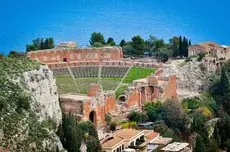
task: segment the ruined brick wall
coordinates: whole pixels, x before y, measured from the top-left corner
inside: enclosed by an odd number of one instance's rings
[[[114,112],[112,111],[117,111],[117,108],[115,95],[108,95],[107,97],[106,95],[105,102],[105,113]]]
[[[137,107],[141,107],[141,97],[139,89],[133,89],[135,90],[130,90],[130,93],[129,91],[126,103],[126,107],[128,108]]]
[[[91,120],[90,119],[89,116],[90,118],[90,113],[93,112],[95,112],[95,120],[94,124],[98,126],[106,124],[105,123],[105,114],[106,116],[105,110],[105,106],[101,105],[102,106],[97,106],[93,108],[92,108],[91,104],[93,103],[91,102],[85,102],[83,108],[83,116],[82,120],[87,121]]]
[[[83,106],[83,102],[81,101],[73,101],[69,100],[63,101],[62,99],[61,103],[61,107],[64,113],[67,114],[71,113],[74,114],[83,114],[83,108],[82,110]]]
[[[90,97],[95,96],[96,96],[98,92],[99,94],[102,90],[102,86],[99,84],[90,84],[88,91],[88,96],[92,96]]]
[[[177,86],[176,75],[172,75],[174,76],[170,76],[168,82],[163,91],[162,97],[160,97],[164,100],[173,98],[177,98]]]
[[[79,61],[77,62],[101,61],[102,59],[106,61],[115,60],[122,60],[123,56],[122,48],[120,47],[103,47],[101,48],[80,48],[67,50],[63,49],[44,50],[36,51],[32,51],[27,53],[27,55],[31,58],[35,60],[37,60],[42,63],[50,63],[63,62],[65,58],[68,61],[66,62]]]

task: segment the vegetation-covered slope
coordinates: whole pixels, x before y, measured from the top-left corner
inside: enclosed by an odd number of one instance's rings
[[[11,151],[19,151],[27,152],[35,150],[38,151],[56,151],[56,146],[54,143],[56,142],[56,138],[54,133],[57,127],[54,121],[50,119],[50,120],[39,121],[39,119],[31,107],[32,100],[29,92],[23,79],[22,73],[30,70],[39,69],[40,65],[36,62],[34,62],[29,59],[24,57],[16,58],[9,58],[5,57],[0,60],[0,147],[3,147]]]

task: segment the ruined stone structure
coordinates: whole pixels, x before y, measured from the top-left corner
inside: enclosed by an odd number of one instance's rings
[[[97,84],[91,84],[89,88],[88,95],[74,94],[69,94],[61,95],[60,98],[61,106],[64,112],[68,114],[68,113],[72,113],[75,116],[82,120],[91,120],[94,124],[98,126],[106,124],[105,123],[105,115],[108,113],[116,112],[117,110],[116,101],[115,96],[113,92],[104,92],[102,89],[101,85]]]
[[[148,102],[157,101],[157,100],[164,101],[168,99],[177,99],[177,90],[176,92],[177,87],[176,76],[174,75],[167,77],[162,77],[159,71],[154,75],[152,75],[146,78],[134,81],[132,86],[129,87],[125,94],[119,97],[118,102],[115,98],[114,91],[107,92],[103,91],[101,85],[97,84],[91,84],[88,91],[88,95],[74,94],[66,94],[60,96],[61,107],[65,113],[71,113],[82,120],[91,120],[95,125],[99,126],[105,124],[105,116],[109,113],[115,116],[115,115],[119,116],[128,112],[132,110],[142,110],[144,104]]]
[[[177,98],[177,86],[176,77],[175,75],[171,75],[167,77],[163,77],[161,74],[161,69],[154,73],[156,74],[151,75],[146,78],[137,80],[134,81],[132,86],[129,87],[125,94],[125,95],[120,96],[119,101],[122,105],[123,103],[125,107],[129,109],[135,109],[137,108],[142,109],[143,105],[148,102],[157,101],[157,100],[164,101],[168,99]]]
[[[91,48],[71,48],[65,49],[61,47],[62,48],[51,49],[53,50],[48,50],[32,51],[27,54],[29,57],[42,63],[49,64],[49,63],[68,62],[74,62],[72,61],[79,62],[89,62],[87,61],[94,62],[98,62],[102,60],[102,59],[108,61],[118,60],[122,60],[123,56],[122,48],[120,47],[111,47]]]
[[[62,109],[65,113],[71,113],[82,120],[91,120],[96,126],[105,125],[105,117],[107,113],[118,115],[125,113],[133,109],[141,110],[145,103],[151,101],[171,99],[177,97],[176,88],[176,78],[174,75],[166,77],[161,76],[162,71],[158,70],[155,75],[152,75],[146,78],[134,81],[132,85],[127,89],[125,94],[121,96],[118,101],[115,98],[114,91],[104,92],[100,84],[90,84],[87,95],[77,94],[65,94],[60,96],[60,100]],[[64,44],[52,50],[46,50],[30,52],[27,55],[31,58],[40,62],[48,65],[53,72],[54,76],[63,75],[70,75],[75,78],[86,77],[118,77],[123,78],[132,66],[146,67],[151,68],[160,68],[162,64],[158,64],[152,60],[146,60],[140,61],[138,60],[124,59],[123,56],[122,48],[118,47],[110,47],[77,49],[73,43]]]

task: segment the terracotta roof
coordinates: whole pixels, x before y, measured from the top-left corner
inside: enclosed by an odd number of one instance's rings
[[[115,134],[113,135],[126,139],[130,139],[135,136],[141,133],[140,131],[133,129],[120,129],[122,130],[118,130],[112,134]]]
[[[210,47],[210,45],[217,47],[221,47],[220,46],[218,43],[210,41],[206,42],[199,43],[199,45],[206,48],[206,47]]]
[[[159,145],[166,145],[172,141],[172,138],[160,137],[156,138],[155,140],[151,141],[151,143]]]
[[[124,141],[124,139],[120,137],[116,136],[115,136],[110,139],[106,141],[101,145],[103,149],[104,148],[111,148],[117,144],[123,141]]]
[[[148,138],[149,142],[150,141],[154,139],[160,135],[159,133],[149,130],[144,130],[145,137]]]

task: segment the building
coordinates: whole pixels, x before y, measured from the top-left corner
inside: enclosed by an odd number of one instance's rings
[[[56,49],[76,49],[77,47],[77,43],[72,41],[68,42],[62,42],[58,45],[54,48]]]
[[[137,146],[137,142],[143,138],[144,140],[144,131],[141,131],[133,129],[121,129],[116,131],[112,134],[112,138],[110,138],[103,143],[101,144],[103,152],[122,152],[127,149],[129,149],[129,147],[133,147]]]
[[[169,144],[165,147],[161,149],[162,151],[169,152],[192,152],[192,149],[190,148],[188,143],[185,143],[175,142],[170,144]]]
[[[121,152],[125,149],[124,145],[125,147],[125,139],[124,139],[120,137],[115,136],[110,138],[100,146],[102,146],[102,151],[105,152]]]
[[[63,112],[67,114],[70,113],[82,120],[90,120],[97,126],[104,125],[105,123],[105,115],[110,112],[114,112],[117,111],[115,96],[113,92],[104,92],[102,89],[101,85],[97,84],[91,84],[89,88],[88,95],[76,94],[65,94],[60,96],[60,101]]]
[[[218,60],[229,60],[230,58],[230,47],[228,46],[218,44],[214,42],[210,42],[212,41],[209,42],[205,42],[189,46],[188,48],[189,52],[189,56],[195,56],[199,54],[200,53],[205,53],[209,56],[214,57]]]
[[[146,142],[148,143],[147,146],[147,152],[152,152],[158,149],[159,147],[159,145],[153,144],[152,141],[158,138],[160,135],[159,133],[155,132],[152,130],[144,130],[144,134]]]

